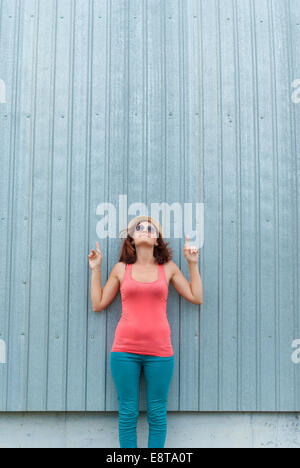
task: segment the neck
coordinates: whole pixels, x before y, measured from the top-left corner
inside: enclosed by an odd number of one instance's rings
[[[156,261],[153,254],[153,247],[151,246],[147,247],[143,246],[137,246],[136,249],[136,258],[137,256],[136,264],[145,265],[149,265],[154,264],[157,262]]]

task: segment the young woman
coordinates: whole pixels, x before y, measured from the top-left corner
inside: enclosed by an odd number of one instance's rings
[[[171,342],[171,332],[166,312],[169,282],[171,282],[179,294],[194,304],[202,304],[202,283],[198,267],[198,248],[189,245],[188,235],[184,247],[184,255],[189,264],[190,284],[172,259],[172,251],[164,241],[161,226],[156,220],[148,216],[139,216],[130,221],[126,229],[127,236],[123,243],[119,260],[112,269],[104,288],[101,287],[101,271],[102,255],[98,241],[96,251],[93,248],[89,256],[89,263],[92,271],[91,286],[91,299],[93,311],[99,312],[105,309],[112,301],[120,288],[122,303],[122,314],[116,329],[110,357],[110,365],[119,400],[119,439],[121,448],[137,448],[137,437],[136,430],[139,411],[139,388],[142,367],[145,375],[147,394],[147,418],[149,426],[148,448],[164,447],[167,430],[167,404],[169,388],[174,368],[174,353]]]

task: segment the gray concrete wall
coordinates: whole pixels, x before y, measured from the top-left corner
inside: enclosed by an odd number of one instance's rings
[[[168,412],[168,431],[165,448],[199,448],[203,447],[212,448],[300,448],[300,422],[299,413],[218,413]],[[118,412],[113,412],[107,413],[0,413],[0,448],[119,448],[118,433]],[[137,429],[138,433],[138,448],[147,447],[148,427],[146,412],[140,412]]]

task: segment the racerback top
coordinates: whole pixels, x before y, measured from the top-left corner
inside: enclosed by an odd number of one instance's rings
[[[127,264],[126,267],[124,277],[121,283],[120,288],[122,303],[122,312],[121,317],[115,331],[115,336],[111,351],[115,351],[168,357],[174,354],[171,342],[171,331],[167,316],[168,283],[166,278],[164,266],[158,264],[158,280],[151,282],[140,282],[131,277],[132,264]]]

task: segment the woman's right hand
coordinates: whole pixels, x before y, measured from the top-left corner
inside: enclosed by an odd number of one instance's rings
[[[102,261],[102,253],[100,249],[99,243],[100,242],[96,241],[96,247],[97,245],[96,252],[93,248],[92,250],[88,257],[89,259],[89,263],[91,270],[100,270],[101,265]]]

